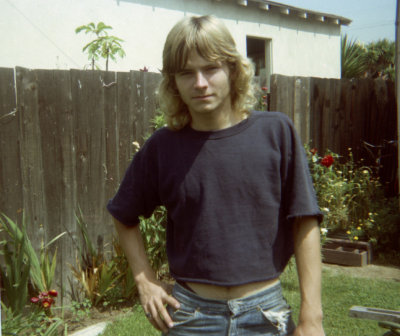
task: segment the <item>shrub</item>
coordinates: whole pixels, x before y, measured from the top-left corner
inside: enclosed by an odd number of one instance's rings
[[[383,187],[378,177],[374,176],[372,169],[361,162],[355,164],[351,149],[349,148],[347,157],[342,157],[328,150],[322,158],[318,153],[317,149],[305,146],[310,169],[320,208],[324,212],[323,230],[327,230],[329,235],[344,233],[352,240],[362,239],[371,242],[375,252],[387,253],[392,254],[398,249],[400,243],[398,239],[400,231],[399,227],[400,217],[398,210],[398,199],[385,199]]]

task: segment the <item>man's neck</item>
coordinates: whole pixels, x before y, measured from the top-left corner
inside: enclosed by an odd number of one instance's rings
[[[192,119],[191,126],[194,130],[203,131],[215,131],[225,129],[233,126],[237,124],[244,119],[244,115],[235,112],[231,110],[224,113],[217,113],[213,112],[201,114],[202,115],[196,114],[192,114]]]

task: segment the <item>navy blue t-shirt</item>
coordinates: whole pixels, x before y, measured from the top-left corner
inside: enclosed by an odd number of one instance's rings
[[[149,217],[157,205],[165,205],[168,211],[167,236],[167,252],[171,275],[178,280],[231,286],[266,280],[278,277],[285,267],[293,251],[293,217],[316,216],[321,220],[322,216],[318,206],[303,146],[300,141],[289,118],[279,112],[252,112],[249,117],[233,127],[217,131],[206,132],[193,130],[190,126],[178,131],[163,128],[155,132],[134,157],[116,195],[106,207],[116,219],[128,226],[138,225],[139,216]]]

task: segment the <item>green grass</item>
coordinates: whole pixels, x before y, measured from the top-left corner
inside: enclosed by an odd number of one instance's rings
[[[351,306],[356,305],[396,310],[400,310],[400,282],[353,277],[346,275],[333,273],[328,269],[323,271],[323,290],[324,324],[325,331],[327,336],[378,336],[383,335],[385,330],[380,328],[376,322],[359,319],[349,318],[348,313]],[[161,335],[147,321],[140,306],[135,306],[131,314],[120,319],[108,326],[102,336],[124,336],[141,335],[146,336]],[[285,272],[281,278],[285,296],[292,308],[294,320],[297,321],[300,300],[297,277],[295,269],[295,266],[291,266]]]

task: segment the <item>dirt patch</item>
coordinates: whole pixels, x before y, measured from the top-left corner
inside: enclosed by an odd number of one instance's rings
[[[381,265],[371,264],[361,267],[342,266],[333,264],[323,264],[323,269],[327,269],[334,273],[341,274],[345,274],[350,276],[367,278],[376,279],[390,280],[400,282],[400,267],[392,266],[385,266]]]

